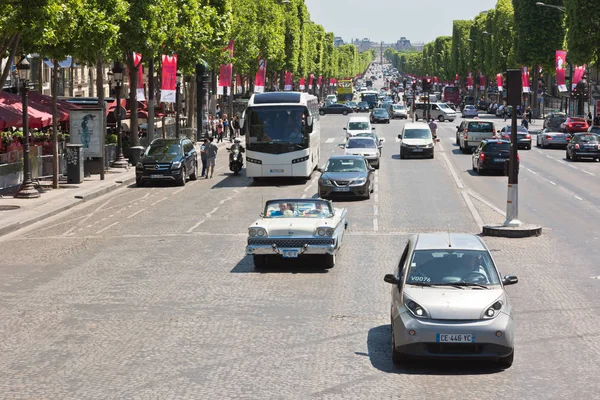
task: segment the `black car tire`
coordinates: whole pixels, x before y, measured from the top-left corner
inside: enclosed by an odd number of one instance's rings
[[[267,262],[266,257],[268,256],[264,255],[253,255],[253,259],[254,269],[257,270],[264,269],[266,266]]]
[[[186,182],[186,175],[187,173],[185,167],[182,166],[180,178],[177,181],[177,185],[180,186],[185,186]]]
[[[514,348],[513,351],[509,356],[503,357],[499,359],[498,360],[499,365],[503,368],[509,368],[512,366],[514,359]]]
[[[344,110],[342,114],[344,115],[348,115],[348,111],[346,110]]]
[[[335,265],[336,259],[336,255],[335,253],[333,254],[328,254],[324,255],[324,263],[325,269],[330,269],[334,267]]]
[[[573,162],[579,161],[579,156],[576,155],[576,153],[572,153],[571,157]]]
[[[143,187],[144,185],[144,183],[141,178],[136,178],[136,186],[139,187]]]
[[[326,114],[324,111],[319,111],[319,114],[322,116]]]
[[[377,171],[380,167],[380,162],[378,162],[377,165],[374,166],[374,167]]]
[[[386,123],[389,124],[390,122],[390,120],[387,120]]]
[[[442,115],[441,114],[438,118],[439,122],[444,122],[445,120],[444,116]]]
[[[566,152],[566,159],[569,160],[571,159],[571,157],[567,149]]]
[[[197,175],[198,169],[198,164],[197,159],[194,163],[194,169],[192,174],[190,174],[189,179],[193,181],[197,180],[198,179]]]

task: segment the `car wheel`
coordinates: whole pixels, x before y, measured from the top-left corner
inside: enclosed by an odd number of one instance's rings
[[[574,153],[571,155],[572,161],[577,161],[579,160],[579,156],[576,155],[576,153]]]
[[[400,159],[405,159],[405,156],[402,150],[400,152]]]
[[[525,148],[525,150],[531,150],[531,145],[527,145]]]
[[[442,115],[441,114],[438,118],[439,122],[444,122],[445,120],[444,116]]]
[[[348,111],[343,111],[343,115],[346,115],[344,116],[348,115]]]
[[[325,112],[323,111],[319,111],[319,113],[321,116],[325,115]]]
[[[253,262],[255,270],[257,270],[264,269],[266,265],[266,255],[253,255]]]
[[[388,121],[385,123],[389,124],[390,122],[390,120],[386,120]]]
[[[458,134],[456,136],[456,145],[460,146],[460,142]]]
[[[335,265],[336,259],[336,255],[335,253],[333,254],[328,254],[324,255],[324,261],[325,269],[330,269],[334,267]]]
[[[186,182],[187,174],[185,167],[182,167],[180,178],[178,179],[177,184],[179,186],[185,186]]]
[[[197,180],[197,178],[198,164],[197,159],[194,164],[194,169],[192,175],[191,173],[189,179],[193,181]]]
[[[429,159],[434,159],[434,151],[432,151],[431,156],[430,154]]]
[[[141,178],[136,178],[136,186],[139,187],[143,187],[144,185],[143,180],[142,182]]]
[[[514,348],[513,351],[509,356],[503,357],[499,359],[498,360],[499,365],[504,368],[509,368],[512,366],[514,359]]]
[[[566,159],[569,160],[571,159],[570,155],[567,149],[566,154]]]

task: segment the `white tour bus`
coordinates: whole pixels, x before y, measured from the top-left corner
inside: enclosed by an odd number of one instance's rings
[[[252,95],[241,119],[242,132],[246,137],[246,176],[254,178],[285,177],[292,177],[309,178],[318,166],[320,155],[320,121],[318,100],[316,96],[297,92],[271,92]]]

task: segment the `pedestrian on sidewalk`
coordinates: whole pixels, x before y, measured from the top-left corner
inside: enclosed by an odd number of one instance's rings
[[[207,156],[207,170],[206,179],[213,178],[214,171],[216,163],[216,159],[218,151],[218,146],[214,142],[214,138],[210,138],[208,144],[206,148]]]
[[[207,174],[206,175],[207,169],[207,155],[208,139],[204,139],[202,144],[200,148],[201,152],[202,171],[201,176],[201,177],[205,178]]]
[[[218,136],[217,143],[224,141],[223,140],[224,128],[222,119],[218,119],[217,124],[217,138]]]
[[[213,137],[217,137],[217,132],[218,122],[219,122],[217,117],[215,115],[212,120],[212,135]]]
[[[240,127],[239,118],[237,115],[233,117],[232,125],[234,132],[234,138],[235,138],[239,137]]]

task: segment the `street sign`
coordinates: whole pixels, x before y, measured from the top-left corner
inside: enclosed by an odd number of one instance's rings
[[[537,92],[538,95],[542,95],[543,94],[543,90],[542,89],[538,89]]]

